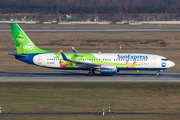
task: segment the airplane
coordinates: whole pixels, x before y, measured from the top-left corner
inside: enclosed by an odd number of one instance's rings
[[[162,72],[169,68],[174,67],[175,63],[162,56],[153,54],[129,53],[100,53],[102,52],[96,53],[78,53],[74,47],[72,47],[73,53],[65,53],[60,49],[60,53],[55,53],[45,50],[38,48],[30,39],[20,27],[17,23],[10,23],[11,29],[17,52],[13,52],[8,54],[15,56],[16,59],[25,62],[25,63],[43,67],[56,69],[71,70],[85,70],[89,71],[88,74],[90,76],[94,75],[96,70],[102,74],[115,74],[121,70],[153,70],[157,71],[156,74],[157,76],[159,72]]]

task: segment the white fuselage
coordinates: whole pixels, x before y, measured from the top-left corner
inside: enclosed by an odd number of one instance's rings
[[[175,65],[173,62],[162,56],[152,54],[148,54],[130,53],[90,53],[96,58],[91,58],[87,59],[85,54],[82,58],[71,59],[75,61],[81,61],[90,63],[103,64],[115,65],[118,69],[123,68],[125,63],[126,65],[126,69],[130,68],[132,69],[134,64],[136,67],[134,68],[139,69],[145,68],[150,69],[155,69],[153,68],[162,69],[166,69],[174,66]],[[62,57],[60,53],[59,56],[58,56],[53,53],[48,53],[44,54],[39,54],[35,56],[34,55],[33,61],[35,65],[41,66],[55,68],[60,68],[59,61],[62,60]],[[67,57],[70,59],[73,54],[69,55],[67,53]],[[79,55],[83,55],[83,53],[79,53]],[[128,68],[127,66],[128,64],[129,66]]]

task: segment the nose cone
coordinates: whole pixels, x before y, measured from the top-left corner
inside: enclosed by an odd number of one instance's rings
[[[171,61],[169,63],[169,67],[171,67],[175,66],[175,63]]]

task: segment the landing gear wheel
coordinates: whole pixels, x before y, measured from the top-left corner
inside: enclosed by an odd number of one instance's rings
[[[88,75],[91,76],[94,74],[92,72],[88,72]]]
[[[156,75],[157,76],[160,74],[157,72]]]
[[[88,73],[89,76],[91,76],[95,74],[95,73],[93,68],[90,68],[90,71]]]

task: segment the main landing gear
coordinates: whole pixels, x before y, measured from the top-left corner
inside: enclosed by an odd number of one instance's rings
[[[89,76],[91,76],[95,74],[95,73],[94,69],[90,68],[90,71],[88,73]]]
[[[157,72],[156,75],[157,76],[160,74]]]

